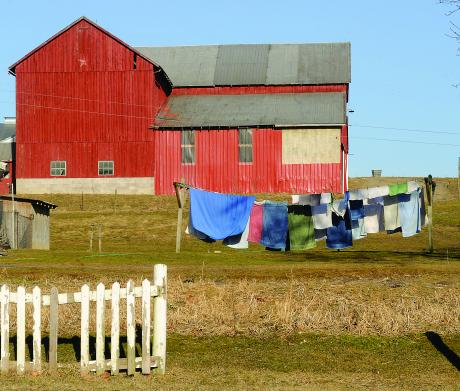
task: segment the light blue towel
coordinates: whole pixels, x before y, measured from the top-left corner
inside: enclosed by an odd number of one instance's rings
[[[193,229],[196,230],[214,240],[219,240],[242,233],[246,227],[255,198],[254,196],[240,196],[216,193],[190,188],[190,219]]]
[[[398,194],[399,201],[398,205],[401,225],[402,235],[404,237],[409,237],[414,235],[420,231],[420,219],[419,196],[418,191],[415,191],[409,194]]]

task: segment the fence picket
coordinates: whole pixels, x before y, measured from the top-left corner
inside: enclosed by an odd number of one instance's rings
[[[105,345],[105,305],[104,296],[105,288],[103,283],[99,283],[97,287],[96,294],[96,372],[99,376],[105,372],[105,357],[104,353]]]
[[[0,316],[1,330],[1,344],[0,348],[1,372],[4,373],[8,373],[9,367],[9,287],[6,285],[2,285],[1,290],[1,312]]]
[[[58,288],[52,287],[50,294],[50,321],[49,328],[50,326],[49,335],[49,368],[50,372],[55,372],[57,369],[57,355],[58,333]]]
[[[88,373],[89,357],[89,297],[90,295],[89,286],[85,284],[81,289],[81,346],[81,373]]]
[[[26,297],[25,288],[20,285],[17,289],[17,346],[17,361],[16,365],[18,374],[23,374],[25,371],[25,299]]]
[[[154,264],[154,273],[153,280],[155,285],[158,286],[158,294],[154,300],[154,316],[153,339],[153,356],[157,356],[159,358],[158,363],[158,369],[159,373],[164,374],[165,372],[166,358],[166,330],[167,300],[167,266],[163,264]]]
[[[41,291],[39,287],[35,286],[32,291],[33,317],[33,370],[37,373],[41,372],[42,367],[41,366]]]
[[[135,372],[135,306],[134,285],[133,281],[129,280],[127,284],[127,296],[126,300],[127,306],[127,365],[128,363],[127,371],[128,375],[133,375]]]
[[[116,281],[112,286],[112,316],[111,339],[111,374],[114,375],[118,374],[119,370],[118,362],[119,356],[119,330],[120,332],[119,323],[119,313],[120,291],[120,284]]]
[[[142,374],[150,374],[150,329],[151,325],[150,302],[150,281],[146,278],[142,283],[143,294],[142,295]]]

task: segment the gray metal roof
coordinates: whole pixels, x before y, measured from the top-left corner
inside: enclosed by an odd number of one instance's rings
[[[135,47],[139,52],[162,66],[176,87],[197,86],[242,85],[281,85],[292,84],[297,85],[336,84],[349,83],[351,79],[350,52],[350,43],[284,44],[244,45],[179,46],[175,47]]]
[[[167,104],[156,117],[153,128],[205,128],[251,126],[289,126],[312,125],[330,125],[343,124],[347,121],[345,117],[346,97],[344,93],[312,93],[310,94],[268,94],[232,95],[171,96]]]
[[[16,136],[16,124],[10,124],[0,123],[0,141]]]

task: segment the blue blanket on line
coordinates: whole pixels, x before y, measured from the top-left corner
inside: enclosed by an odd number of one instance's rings
[[[255,200],[255,196],[241,196],[224,194],[204,191],[192,188],[190,190],[190,220],[194,229],[206,235],[210,238],[216,240],[220,240],[232,236],[240,234],[244,231],[250,215],[250,212]]]
[[[262,236],[260,244],[273,249],[285,249],[288,229],[288,212],[286,203],[266,202],[263,206],[263,225]]]

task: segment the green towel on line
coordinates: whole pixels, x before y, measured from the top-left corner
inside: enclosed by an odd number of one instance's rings
[[[289,236],[290,250],[304,250],[316,247],[316,243],[314,233],[314,226],[311,211],[311,207],[308,205],[288,205],[288,222]]]
[[[407,182],[403,182],[405,183],[390,184],[389,187],[389,196],[394,196],[400,194],[407,193],[408,191],[408,186]]]

